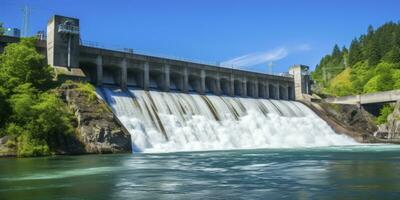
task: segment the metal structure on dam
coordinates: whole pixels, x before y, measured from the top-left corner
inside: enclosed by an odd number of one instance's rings
[[[208,94],[234,96],[291,100],[300,99],[302,94],[309,86],[304,81],[304,69],[308,70],[307,66],[299,65],[289,68],[293,77],[272,75],[198,63],[134,53],[133,51],[120,51],[81,45],[79,19],[54,15],[47,24],[47,41],[38,41],[38,50],[47,57],[48,64],[55,68],[56,76],[89,81],[99,86],[106,85],[117,85],[123,88],[132,87],[141,88],[145,90],[152,90],[190,92],[202,94]],[[7,42],[12,42],[13,38],[2,36],[0,42],[0,46],[4,46]]]

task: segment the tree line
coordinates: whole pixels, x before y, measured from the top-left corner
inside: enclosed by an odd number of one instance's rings
[[[323,57],[312,74],[312,76],[316,83],[315,88],[316,92],[324,95],[341,96],[366,93],[396,89],[400,89],[400,23],[389,22],[384,24],[375,30],[372,26],[369,26],[366,33],[357,38],[353,39],[348,50],[345,46],[341,48],[336,44],[331,53]]]

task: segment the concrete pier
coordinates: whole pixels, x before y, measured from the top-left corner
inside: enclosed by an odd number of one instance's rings
[[[167,92],[170,90],[170,66],[168,65],[164,65],[164,72],[163,70],[164,76],[163,75],[164,79],[164,81],[163,79],[164,85],[163,90]]]
[[[96,84],[97,86],[101,86],[103,81],[103,71],[102,56],[100,55],[98,55],[96,61],[96,75],[97,73],[96,80]]]
[[[143,80],[144,80],[143,84],[143,88],[144,90],[148,90],[149,88],[150,79],[149,78],[150,75],[149,70],[149,64],[148,62],[144,62],[143,65],[144,76]]]

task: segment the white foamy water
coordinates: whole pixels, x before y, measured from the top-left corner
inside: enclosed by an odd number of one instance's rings
[[[129,92],[118,89],[100,88],[101,94],[110,106],[115,114],[132,135],[133,152],[164,152],[187,151],[219,150],[236,149],[317,147],[340,145],[352,145],[357,144],[354,140],[344,135],[336,134],[328,125],[306,106],[298,102],[292,101],[259,99],[178,93],[129,89]]]

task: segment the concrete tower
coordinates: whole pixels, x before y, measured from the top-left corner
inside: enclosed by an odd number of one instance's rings
[[[54,67],[66,67],[70,72],[72,68],[78,68],[79,66],[79,20],[74,18],[66,17],[55,15],[49,21],[47,27],[47,54],[48,64]]]
[[[311,82],[310,76],[308,71],[309,69],[309,67],[304,65],[295,65],[289,68],[289,74],[293,75],[294,79],[295,98],[296,100],[300,100],[304,99],[303,93],[304,94],[311,94],[311,86],[310,82]]]

